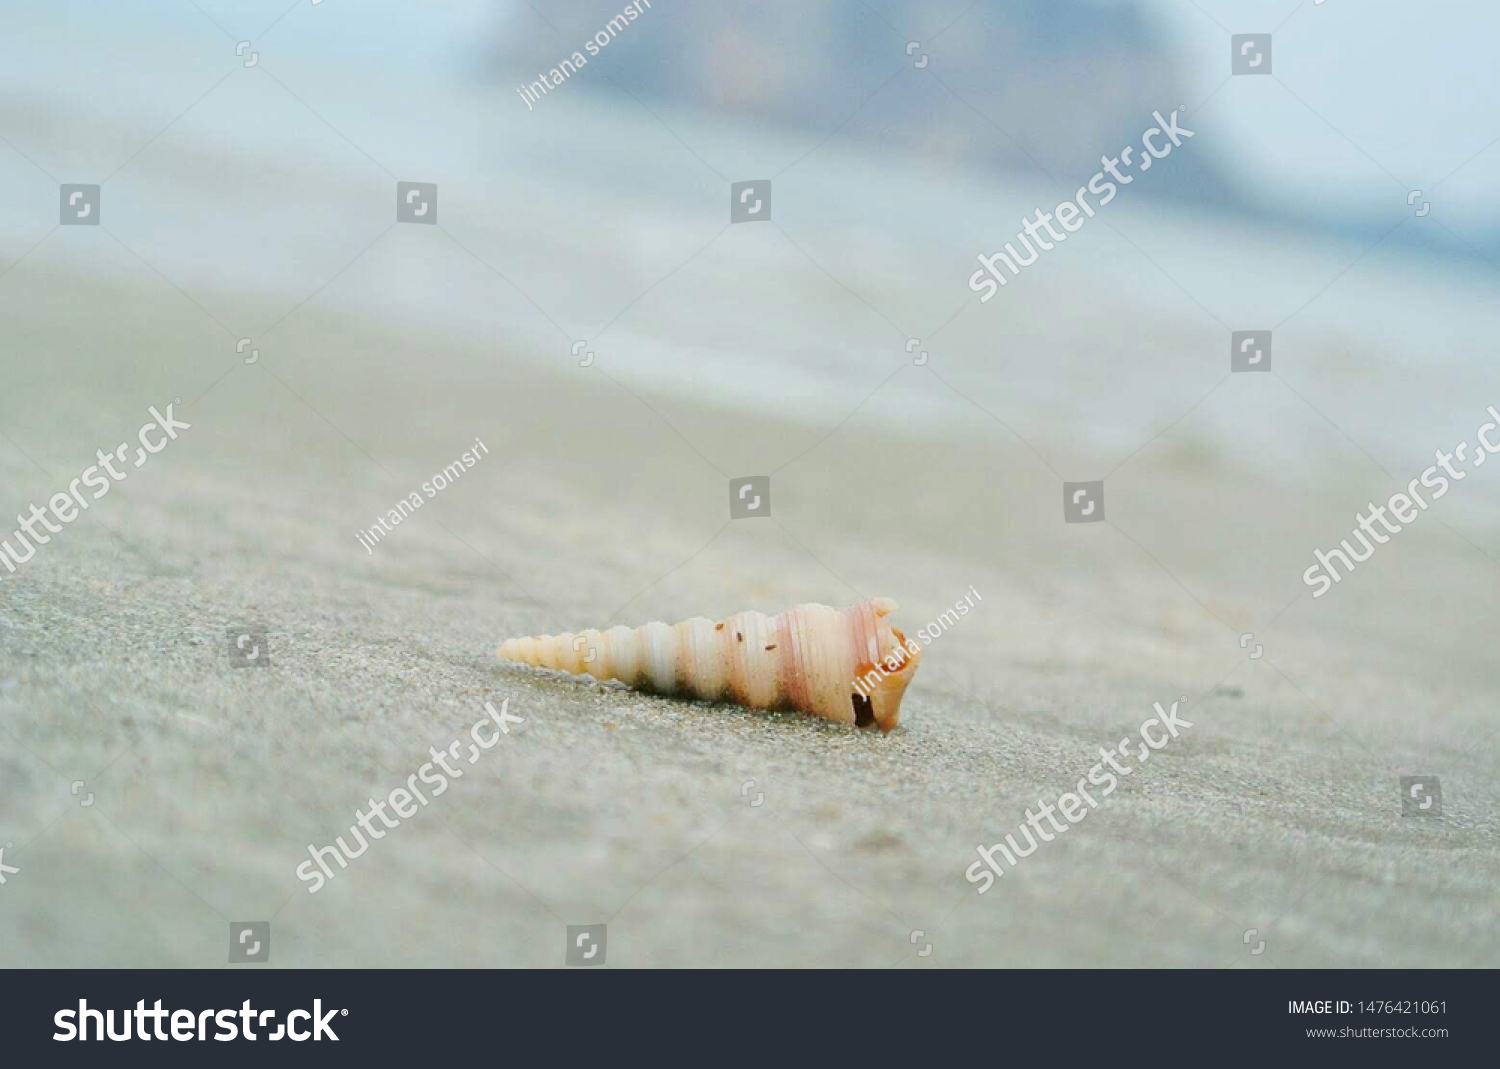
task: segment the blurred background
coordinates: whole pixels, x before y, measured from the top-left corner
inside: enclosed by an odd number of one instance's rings
[[[495,340],[495,321],[548,361],[567,353],[569,340],[599,338],[609,366],[630,382],[729,403],[776,404],[816,420],[835,395],[867,392],[865,353],[894,328],[953,348],[1005,340],[985,366],[1003,372],[1005,395],[1036,414],[1031,433],[1138,446],[1142,430],[1177,416],[1200,381],[1164,392],[1154,370],[1168,359],[1156,339],[1165,324],[1186,333],[1287,325],[1283,348],[1316,338],[1352,360],[1380,360],[1399,348],[1408,377],[1397,392],[1375,387],[1377,375],[1342,366],[1337,396],[1319,406],[1369,448],[1427,452],[1447,433],[1396,406],[1416,392],[1435,407],[1467,393],[1487,334],[1486,304],[1497,252],[1493,71],[1481,60],[1496,13],[1485,4],[1442,3],[1418,15],[1395,3],[759,3],[657,5],[531,112],[514,91],[582,46],[616,13],[608,4],[198,2],[22,5],[6,14],[4,204],[7,252],[14,261],[53,226],[49,174],[63,182],[106,182],[110,216],[105,226],[237,333],[254,337],[320,284],[319,301],[422,328]],[[988,305],[953,319],[976,255],[1000,249],[1036,204],[1052,204],[1139,136],[1153,111],[1183,107],[1182,123],[1199,135],[1154,172],[1122,191],[1104,225],[1050,256]],[[366,281],[331,277],[389,225],[390,179],[438,183],[442,227],[515,287],[478,273],[460,280],[362,260]],[[698,271],[681,270],[723,227],[726,182],[777,176],[775,222],[789,240],[756,240],[741,255],[745,278],[727,287],[712,248]],[[879,312],[835,327],[785,279],[783,257],[849,289]],[[1116,370],[1058,390],[1057,362],[1090,358],[1114,302],[1128,303],[1140,328],[1109,332]],[[1229,34],[1284,31],[1275,37],[1272,77],[1230,77]],[[1000,404],[999,375],[964,383],[976,402]],[[143,266],[122,248],[88,270],[136,272]],[[1307,443],[1295,434],[1270,436],[1277,464]],[[966,405],[950,395],[923,410],[937,421]],[[1099,408],[1123,402],[1134,414],[1124,425]]]
[[[515,90],[570,57],[620,12],[612,2],[313,0],[0,1],[0,508],[43,500],[173,397],[194,428],[0,587],[1,840],[24,871],[0,892],[0,960],[19,965],[221,963],[223,920],[273,917],[278,964],[561,965],[560,925],[609,921],[611,964],[1249,965],[1241,930],[1280,933],[1266,953],[1284,965],[1495,964],[1494,601],[1500,558],[1500,487],[1481,469],[1316,604],[1299,579],[1313,556],[1477,428],[1500,397],[1493,355],[1500,248],[1500,108],[1493,3],[1332,0],[658,1],[530,110]],[[973,585],[989,608],[934,645],[889,745],[821,725],[668,702],[495,667],[500,637],[890,595],[918,627]],[[330,843],[366,796],[505,695],[534,718],[508,762],[310,901],[291,874],[309,842]],[[974,854],[1091,767],[1094,751],[1181,693],[1208,704],[1200,725],[1150,780],[983,901],[960,878]],[[1172,109],[1192,136],[985,304],[967,285],[978,255],[996,252]],[[368,556],[354,537],[478,436],[495,454]],[[1396,781],[1411,771],[1444,776],[1446,815],[1417,829],[1401,817]],[[1064,526],[1059,484],[1104,479],[1106,524]],[[726,480],[770,474],[771,523],[731,521]],[[268,671],[231,671],[225,633],[248,622],[270,635]],[[1271,331],[1271,374],[1231,374],[1230,335]],[[731,184],[770,183],[770,226],[731,224]],[[60,185],[99,185],[97,226],[60,225]],[[435,184],[434,226],[397,222],[397,182]],[[1270,35],[1268,73],[1231,75],[1233,35]],[[915,929],[942,934],[935,960],[911,957]],[[753,776],[769,806],[747,814],[740,786]],[[68,787],[77,778],[100,798],[84,812]]]

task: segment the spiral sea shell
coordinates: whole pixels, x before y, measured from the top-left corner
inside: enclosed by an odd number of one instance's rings
[[[875,598],[841,610],[819,604],[805,604],[773,616],[747,610],[716,622],[700,616],[672,625],[656,622],[632,629],[625,627],[506,640],[497,651],[502,660],[622,682],[635,689],[663,694],[732,701],[757,709],[793,709],[843,723],[889,731],[897,726],[900,702],[921,657],[920,647],[884,620],[899,606],[889,598]]]

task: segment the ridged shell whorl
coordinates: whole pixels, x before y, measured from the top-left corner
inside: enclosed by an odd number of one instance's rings
[[[700,616],[672,625],[656,622],[632,629],[624,627],[506,640],[497,651],[502,660],[622,682],[632,688],[663,694],[732,701],[758,709],[794,709],[836,721],[889,731],[897,725],[901,700],[921,657],[920,649],[884,619],[899,607],[889,598],[875,598],[841,610],[819,604],[805,604],[773,616],[749,610],[716,622]]]

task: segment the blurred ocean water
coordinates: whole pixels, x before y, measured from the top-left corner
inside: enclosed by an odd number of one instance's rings
[[[1500,114],[1478,30],[1498,16],[1473,4],[1474,43],[1443,40],[1398,5],[1303,4],[1276,33],[1276,79],[1229,78],[1225,30],[1268,29],[1265,5],[1069,5],[1077,33],[1036,5],[760,5],[748,10],[659,2],[603,54],[528,112],[513,87],[574,50],[614,12],[605,5],[431,5],[200,1],[196,4],[57,5],[18,12],[0,54],[1,256],[23,270],[122,274],[143,285],[175,284],[227,330],[275,350],[274,337],[297,333],[303,301],[493,346],[504,357],[573,366],[572,342],[585,341],[600,368],[634,388],[829,423],[856,408],[867,418],[960,429],[982,408],[1095,476],[1168,428],[1249,466],[1290,479],[1331,429],[1404,479],[1472,429],[1500,391],[1492,366],[1495,203],[1488,194]],[[979,253],[997,252],[1035,208],[1056,205],[1179,100],[1194,136],[984,305],[966,285]],[[121,245],[88,255],[58,233],[55,180],[103,184],[102,223]],[[1230,331],[1273,328],[1275,384],[1228,381]],[[729,225],[729,183],[770,178],[775,192],[771,225]],[[395,181],[436,183],[438,227],[395,225]],[[916,70],[894,27],[932,36],[930,65]],[[1428,198],[1431,211],[1419,217],[1386,162]],[[12,343],[6,361],[42,360],[37,341]],[[896,372],[914,381],[897,403],[880,388]],[[1259,391],[1231,412],[1212,403],[1230,390]],[[911,368],[907,339],[929,355],[932,377]],[[1399,35],[1403,60],[1381,70]]]

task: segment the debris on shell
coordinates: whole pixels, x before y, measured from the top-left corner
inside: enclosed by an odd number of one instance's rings
[[[876,598],[840,610],[811,602],[772,616],[748,610],[716,622],[699,616],[671,626],[657,621],[634,629],[625,627],[505,640],[497,652],[502,660],[618,681],[643,692],[731,701],[761,710],[793,709],[842,723],[890,731],[898,725],[900,702],[921,658],[920,647],[884,619],[899,607],[889,598]]]

